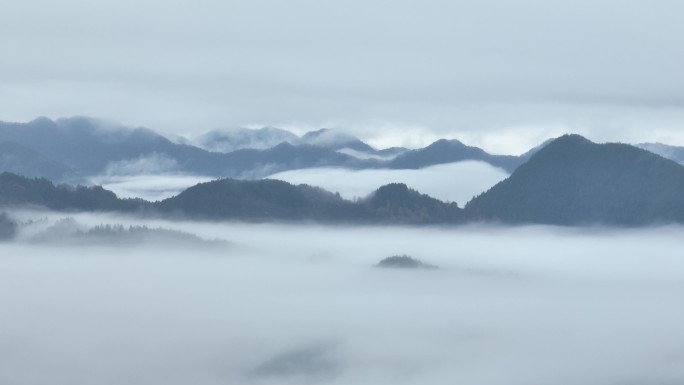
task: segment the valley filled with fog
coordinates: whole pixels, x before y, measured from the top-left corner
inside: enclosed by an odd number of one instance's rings
[[[479,161],[463,161],[426,167],[421,169],[375,169],[355,170],[340,168],[311,168],[291,170],[270,175],[265,178],[281,180],[297,185],[304,184],[322,188],[329,191],[339,193],[342,198],[350,200],[367,197],[380,186],[391,183],[403,183],[414,189],[443,201],[456,202],[462,206],[475,196],[485,191],[508,176],[504,170]],[[152,201],[160,200],[171,197],[196,184],[206,182],[217,178],[199,175],[172,173],[166,174],[162,173],[148,174],[104,174],[90,178],[89,183],[101,186],[115,193],[122,198],[140,198]]]
[[[353,170],[337,168],[313,168],[287,171],[271,175],[267,178],[281,180],[294,184],[306,184],[323,188],[329,191],[337,192],[345,199],[363,198],[367,196],[380,186],[391,183],[403,183],[414,189],[443,201],[456,202],[462,206],[475,196],[485,191],[508,176],[504,170],[479,161],[463,161],[432,166],[419,169],[379,169]]]
[[[682,226],[637,229],[575,228],[531,226],[505,227],[474,225],[455,227],[347,227],[314,225],[178,222],[99,214],[67,214],[25,210],[8,212],[20,225],[16,239],[0,244],[0,384],[188,384],[416,384],[459,383],[482,384],[669,384],[684,382],[684,310],[681,305],[684,282]],[[394,269],[374,267],[380,260],[393,255],[407,255],[440,268],[436,269]]]

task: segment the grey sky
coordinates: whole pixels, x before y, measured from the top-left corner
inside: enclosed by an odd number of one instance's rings
[[[551,136],[574,131],[596,140],[661,141],[684,145],[684,22],[684,3],[677,1],[604,1],[510,0],[452,1],[442,0],[250,1],[182,0],[171,1],[9,0],[0,5],[0,119],[24,121],[42,115],[53,117],[88,115],[132,125],[144,125],[164,133],[191,135],[217,127],[275,125],[301,131],[325,126],[345,129],[377,145],[419,145],[441,136],[458,138],[497,152],[519,152]]]

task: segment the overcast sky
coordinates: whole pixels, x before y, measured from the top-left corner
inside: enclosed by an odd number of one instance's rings
[[[466,1],[442,0],[356,0],[334,1],[306,0],[135,0],[4,0],[0,6],[0,120],[26,121],[42,115],[53,118],[86,115],[132,125],[143,125],[167,134],[193,135],[218,127],[275,125],[299,132],[320,127],[342,128],[378,146],[425,144],[438,137],[456,138],[498,153],[519,153],[549,137],[572,131],[598,141],[662,141],[684,146],[684,1],[488,0]]]

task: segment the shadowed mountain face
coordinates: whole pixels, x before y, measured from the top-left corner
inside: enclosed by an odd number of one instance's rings
[[[11,142],[0,142],[0,170],[14,173],[30,177],[41,177],[53,180],[63,180],[77,175],[71,168],[60,162],[45,157],[36,151],[17,143]]]
[[[161,154],[177,162],[181,169],[184,165],[192,169],[192,162],[210,162],[211,155],[207,156],[204,151],[190,146],[178,145],[151,131],[143,128],[133,129],[118,127],[107,127],[93,120],[85,118],[72,118],[53,121],[43,117],[27,123],[0,123],[0,140],[13,141],[36,151],[44,156],[62,163],[84,176],[94,175],[103,171],[110,162],[135,159],[156,154]]]
[[[163,159],[164,171],[190,173],[220,177],[260,178],[274,172],[300,168],[330,166],[355,168],[366,167],[372,161],[359,159],[324,148],[312,146],[295,146],[285,143],[265,150],[247,149],[235,151],[227,154],[211,152],[189,145],[176,144],[150,130],[139,128],[105,127],[96,121],[84,118],[61,119],[57,121],[41,118],[28,123],[0,123],[0,141],[12,141],[45,157],[53,160],[83,177],[95,175],[114,169],[126,169],[126,163],[147,164],[154,170],[154,164]],[[45,176],[33,169],[23,171],[28,175]],[[13,171],[9,168],[2,171]]]
[[[55,210],[78,211],[112,211],[129,212],[143,210],[148,203],[140,200],[124,200],[117,198],[115,194],[98,186],[91,187],[62,185],[56,186],[51,182],[45,179],[30,179],[7,172],[0,174],[0,206],[39,206]]]
[[[454,204],[447,204],[409,189],[404,185],[392,185],[380,188],[366,200],[354,202],[342,199],[339,195],[308,185],[293,185],[279,180],[244,180],[222,179],[195,185],[176,196],[162,201],[153,203],[138,199],[120,199],[113,193],[98,186],[94,187],[55,185],[45,179],[31,179],[9,173],[1,173],[0,178],[0,207],[38,206],[60,211],[90,211],[133,212],[149,215],[157,215],[209,220],[281,221],[314,221],[326,223],[363,223],[418,224],[453,223],[462,220],[461,210]]]
[[[573,225],[600,223],[618,225],[641,225],[665,222],[684,222],[684,167],[674,162],[644,150],[626,144],[595,144],[578,135],[567,135],[555,140],[533,155],[528,162],[520,166],[512,175],[466,205],[466,213],[472,218],[510,223],[531,223]]]
[[[348,201],[333,193],[306,185],[297,186],[274,180],[245,181],[225,179],[199,184],[161,202],[151,203],[140,200],[120,200],[112,193],[99,187],[80,187],[56,186],[44,179],[30,179],[8,173],[0,174],[0,205],[38,205],[59,210],[114,211],[134,211],[201,219],[266,221],[273,220],[311,220],[329,223],[452,224],[481,220],[520,224],[527,223],[566,225],[584,225],[597,224],[636,226],[661,223],[684,222],[684,166],[644,150],[624,144],[595,144],[578,135],[566,135],[551,142],[535,154],[508,178],[469,202],[464,210],[451,203],[442,202],[397,183],[382,186],[363,200]],[[283,144],[273,150],[287,152],[291,145]]]
[[[417,169],[433,165],[468,160],[481,160],[510,172],[527,159],[532,152],[519,156],[505,156],[491,155],[478,148],[466,146],[457,141],[440,140],[423,149],[409,150],[398,148],[376,150],[353,136],[327,129],[311,131],[300,138],[287,131],[270,127],[257,130],[241,129],[210,132],[201,138],[203,147],[223,152],[212,152],[192,145],[175,143],[147,129],[107,125],[93,119],[78,117],[53,121],[42,117],[28,123],[0,123],[0,142],[12,142],[13,148],[0,148],[0,171],[16,172],[26,176],[46,177],[56,181],[72,183],[100,175],[127,175],[169,173],[183,173],[222,178],[257,179],[279,172],[304,168],[335,167],[358,170],[383,168],[402,169]],[[227,152],[240,146],[247,147]]]
[[[305,185],[294,186],[288,183],[276,180],[242,181],[232,180],[218,180],[197,185],[188,189],[177,196],[165,200],[158,204],[159,211],[193,217],[216,219],[275,220],[312,220],[331,223],[375,223],[418,224],[455,223],[463,220],[462,210],[455,204],[448,204],[417,192],[402,184],[391,184],[380,188],[364,200],[355,202],[344,200],[340,196],[321,189]]]
[[[379,188],[367,198],[363,203],[373,211],[378,219],[390,221],[394,218],[400,219],[406,223],[407,219],[410,223],[456,223],[461,222],[465,219],[462,210],[454,203],[446,203],[414,190],[409,189],[407,185],[398,183],[392,183]]]
[[[244,129],[212,132],[202,138],[204,147],[222,152],[212,152],[192,145],[175,143],[145,128],[130,128],[108,125],[92,119],[79,117],[53,121],[43,117],[27,123],[0,123],[0,143],[8,143],[0,147],[0,171],[17,172],[28,176],[47,177],[56,181],[72,182],[98,175],[122,175],[154,173],[185,173],[223,178],[255,179],[286,170],[321,167],[337,167],[351,169],[385,168],[402,169],[417,169],[433,165],[468,160],[481,160],[510,172],[529,157],[529,153],[518,157],[491,155],[479,148],[467,146],[457,141],[440,140],[423,149],[411,150],[396,148],[377,150],[356,138],[346,134],[326,129],[309,132],[300,138],[286,131],[270,127],[257,130]],[[248,147],[225,152],[240,146]]]
[[[365,213],[352,203],[324,190],[304,185],[296,186],[281,181],[273,180],[243,181],[225,179],[199,184],[186,190],[177,196],[164,200],[158,204],[160,211],[189,217],[214,219],[275,220],[324,220],[337,219],[341,221],[355,219],[366,220]]]

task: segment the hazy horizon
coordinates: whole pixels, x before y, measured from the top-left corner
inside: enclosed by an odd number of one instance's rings
[[[0,16],[0,48],[4,54],[0,67],[0,102],[3,106],[1,120],[24,121],[43,115],[53,118],[78,115],[92,116],[132,126],[144,126],[171,135],[192,135],[216,128],[271,125],[300,132],[323,127],[342,129],[380,148],[397,145],[420,147],[439,137],[455,138],[495,153],[517,154],[551,137],[574,131],[596,141],[663,142],[684,146],[684,77],[680,69],[684,60],[679,40],[684,33],[682,3],[674,0],[638,1],[594,1],[490,0],[482,2],[425,1],[418,4],[380,0],[333,2],[303,0],[288,4],[271,0],[195,1],[97,2],[70,0],[65,3],[42,0],[7,1]]]

